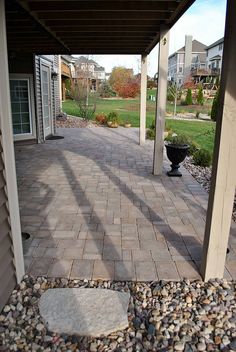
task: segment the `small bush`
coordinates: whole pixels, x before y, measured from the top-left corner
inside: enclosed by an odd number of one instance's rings
[[[107,82],[103,82],[100,86],[98,92],[100,97],[103,98],[107,98],[115,96],[116,94],[112,89],[108,83]]]
[[[193,104],[192,97],[192,92],[190,88],[189,90],[188,88],[187,93],[185,101],[185,104],[188,105],[192,105]]]
[[[155,138],[155,129],[148,129],[146,133],[146,135],[147,139],[154,140]]]
[[[183,134],[179,134],[181,135],[168,135],[165,140],[171,144],[179,146],[182,145],[188,145],[189,143],[189,137]]]
[[[189,146],[188,155],[192,155],[200,149],[200,147],[196,142],[189,140],[188,145],[189,143]]]
[[[211,162],[211,155],[208,150],[203,149],[201,149],[197,151],[193,154],[193,160],[195,164],[199,166],[206,167],[210,166]]]
[[[117,112],[113,111],[114,112],[110,112],[107,117],[107,121],[112,121],[114,123],[119,123],[119,116]]]
[[[97,114],[95,118],[98,123],[102,124],[106,123],[107,119],[107,116],[103,113],[99,113],[101,114]]]
[[[217,115],[217,111],[219,107],[219,89],[218,89],[214,98],[213,101],[211,112],[211,119],[214,121],[216,121]]]
[[[203,106],[204,105],[204,101],[203,88],[201,85],[198,90],[197,97],[197,102],[198,104]]]

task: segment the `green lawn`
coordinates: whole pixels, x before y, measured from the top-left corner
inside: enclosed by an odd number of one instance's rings
[[[202,147],[212,152],[214,140],[214,133],[207,135],[203,134],[215,128],[215,122],[187,121],[171,119],[167,119],[166,122],[167,127],[169,127],[178,134],[183,133],[189,136]],[[129,119],[133,127],[139,127],[139,99],[97,99],[96,111],[95,115],[102,112],[106,114],[112,111],[118,112],[120,121],[122,123]],[[75,102],[71,100],[68,100],[63,103],[63,111],[70,115],[79,116],[79,109]],[[199,111],[206,112],[211,108],[207,106],[200,107],[196,106],[183,106],[179,105],[177,108],[177,112],[194,112]],[[154,119],[155,113],[155,102],[147,101],[147,126],[148,128]],[[171,113],[173,110],[173,105],[167,102],[167,112]]]
[[[107,114],[112,111],[118,112],[121,123],[123,123],[127,120],[129,120],[133,127],[139,127],[139,109],[140,105],[139,103],[139,99],[97,99],[96,104],[96,113],[103,113]],[[209,111],[210,107],[206,105],[202,107],[196,106],[185,106],[177,105],[177,113],[194,112],[198,111],[206,113]],[[68,101],[63,102],[63,111],[71,115],[79,116],[79,110],[75,102],[71,100],[66,100]],[[149,100],[147,103],[147,127],[149,127],[153,120],[155,115],[155,102]],[[168,102],[166,110],[169,114],[173,113],[173,104]]]
[[[166,122],[166,126],[168,127],[177,134],[183,134],[187,135],[194,141],[198,143],[200,147],[206,149],[211,153],[213,152],[214,140],[215,122],[195,121],[167,119]]]

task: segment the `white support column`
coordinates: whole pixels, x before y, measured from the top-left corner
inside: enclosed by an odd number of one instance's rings
[[[17,281],[20,282],[24,273],[24,263],[22,245],[21,231],[17,187],[16,178],[15,161],[14,150],[12,124],[10,98],[9,79],[8,62],[7,47],[6,32],[5,11],[4,0],[0,0],[0,78],[0,125],[2,132],[2,143],[5,167],[5,174],[7,189],[8,205],[9,209],[11,229],[13,244],[13,249],[16,269]]]
[[[62,91],[61,76],[61,55],[58,55],[58,71],[59,87],[59,92],[60,108],[60,112],[62,109]]]
[[[142,145],[145,143],[146,135],[146,109],[147,89],[147,56],[142,54],[141,59],[141,83],[140,102],[140,145]]]
[[[235,0],[228,0],[227,5],[226,24],[224,42],[224,47],[223,62],[220,91],[220,102],[217,114],[217,121],[213,163],[212,179],[207,214],[205,234],[203,249],[202,266],[202,274],[205,281],[211,278],[221,278],[223,277],[232,213],[236,181],[236,86],[235,73],[236,51],[236,24],[235,20],[236,6]]]
[[[163,26],[160,33],[159,51],[158,68],[158,83],[156,105],[156,114],[155,118],[156,124],[156,133],[154,146],[153,169],[153,175],[161,175],[163,166],[163,153],[164,143],[163,136],[165,125],[166,98],[167,96],[167,85],[168,63],[169,39],[169,29]]]

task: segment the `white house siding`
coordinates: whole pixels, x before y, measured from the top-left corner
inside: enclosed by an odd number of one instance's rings
[[[212,68],[212,66],[211,66],[213,61],[209,61],[214,57],[219,55],[220,57],[221,55],[221,60],[219,62],[219,67],[217,67],[221,70],[222,65],[223,47],[223,43],[221,43],[221,45],[219,44],[207,50],[206,67],[208,68]],[[215,67],[216,69],[216,64]]]
[[[57,55],[42,55],[38,56],[35,56],[35,83],[36,105],[37,114],[38,132],[38,142],[40,143],[44,142],[43,116],[42,108],[41,85],[41,69],[40,65],[44,62],[50,66],[51,72],[55,70],[58,74],[58,65],[59,59]],[[60,109],[59,85],[59,76],[55,81],[51,79],[51,96],[52,100],[51,102],[54,131],[55,133],[55,125],[56,115],[59,113]]]
[[[11,230],[9,219],[7,193],[7,187],[4,174],[5,167],[3,162],[4,156],[2,147],[1,132],[0,130],[0,283],[1,281],[0,290],[0,311],[7,301],[9,297],[17,282],[16,277],[16,272],[14,264],[14,257],[12,249],[12,245]]]

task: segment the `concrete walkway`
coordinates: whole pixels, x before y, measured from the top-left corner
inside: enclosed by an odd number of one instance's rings
[[[198,270],[201,257],[201,247],[204,233],[205,219],[205,212],[208,196],[202,188],[184,168],[182,178],[169,178],[164,174],[158,177],[152,175],[153,142],[147,141],[145,147],[138,146],[138,129],[110,129],[101,127],[88,129],[59,129],[58,133],[66,139],[49,141],[44,144],[16,147],[16,154],[22,227],[24,231],[33,234],[34,238],[25,259],[27,270],[32,275],[47,275],[51,277],[67,277],[79,279],[152,280],[162,279],[171,280],[178,280],[185,277],[191,279],[200,278]],[[236,233],[231,239],[231,244],[225,276],[236,278]],[[165,161],[165,171],[169,166],[169,162]]]

